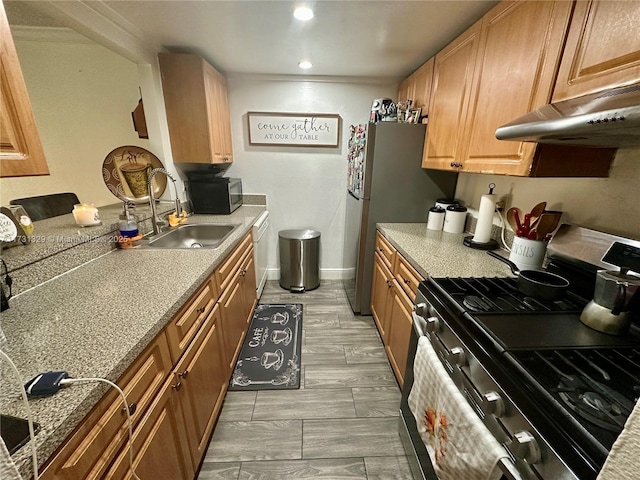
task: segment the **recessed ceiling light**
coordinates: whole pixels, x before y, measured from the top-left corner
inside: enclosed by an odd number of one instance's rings
[[[295,9],[293,14],[296,19],[303,21],[307,21],[313,18],[314,16],[313,10],[311,8],[304,6],[302,6]]]
[[[309,69],[312,67],[312,63],[308,61],[302,61],[298,63],[299,68],[304,69]]]

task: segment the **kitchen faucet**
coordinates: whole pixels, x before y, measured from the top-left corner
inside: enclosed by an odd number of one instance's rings
[[[172,181],[175,193],[175,217],[179,219],[182,215],[182,210],[175,179],[166,169],[162,168],[155,168],[149,172],[147,184],[149,199],[152,212],[152,216],[153,234],[155,235],[161,232],[161,226],[166,226],[168,222],[158,217],[153,190],[152,181],[154,177],[158,173],[163,173]]]

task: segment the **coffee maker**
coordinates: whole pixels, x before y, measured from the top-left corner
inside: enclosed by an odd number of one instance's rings
[[[622,335],[626,333],[633,320],[637,320],[640,315],[640,277],[628,271],[640,272],[640,248],[618,242],[614,243],[602,260],[611,265],[618,266],[621,270],[597,270],[594,297],[585,307],[581,313],[580,320],[586,325],[601,332],[614,335]]]

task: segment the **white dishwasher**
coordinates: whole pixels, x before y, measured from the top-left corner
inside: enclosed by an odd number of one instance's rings
[[[267,232],[269,225],[269,212],[265,211],[256,221],[253,226],[254,257],[256,273],[256,291],[258,300],[259,300],[265,285],[267,278],[268,249],[269,239]]]

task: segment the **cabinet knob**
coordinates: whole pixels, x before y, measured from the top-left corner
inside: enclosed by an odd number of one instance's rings
[[[183,378],[183,379],[187,377],[189,373],[188,369],[186,370],[185,370],[181,373],[178,374],[179,377]]]
[[[497,417],[501,417],[504,413],[505,410],[504,403],[501,397],[497,392],[493,391],[489,391],[484,394],[483,397],[484,408],[485,412],[495,415]]]
[[[541,454],[539,446],[533,435],[526,431],[521,431],[514,434],[511,441],[508,445],[508,447],[511,452],[516,458],[524,461],[530,464],[538,463],[541,459]]]
[[[179,381],[175,384],[171,385],[171,387],[177,391],[179,391],[182,385],[183,384]]]
[[[390,288],[394,285],[393,284],[392,280],[388,279],[387,278],[386,282],[389,288]]]
[[[241,271],[240,275],[242,276],[246,276],[247,272],[247,270],[245,269]]]
[[[199,313],[204,313],[205,309],[205,307],[203,306],[199,307],[195,310]]]
[[[131,403],[128,407],[122,407],[121,411],[122,413],[126,413],[127,409],[129,411],[129,415],[134,415],[137,409],[137,404],[134,402],[135,403]]]

